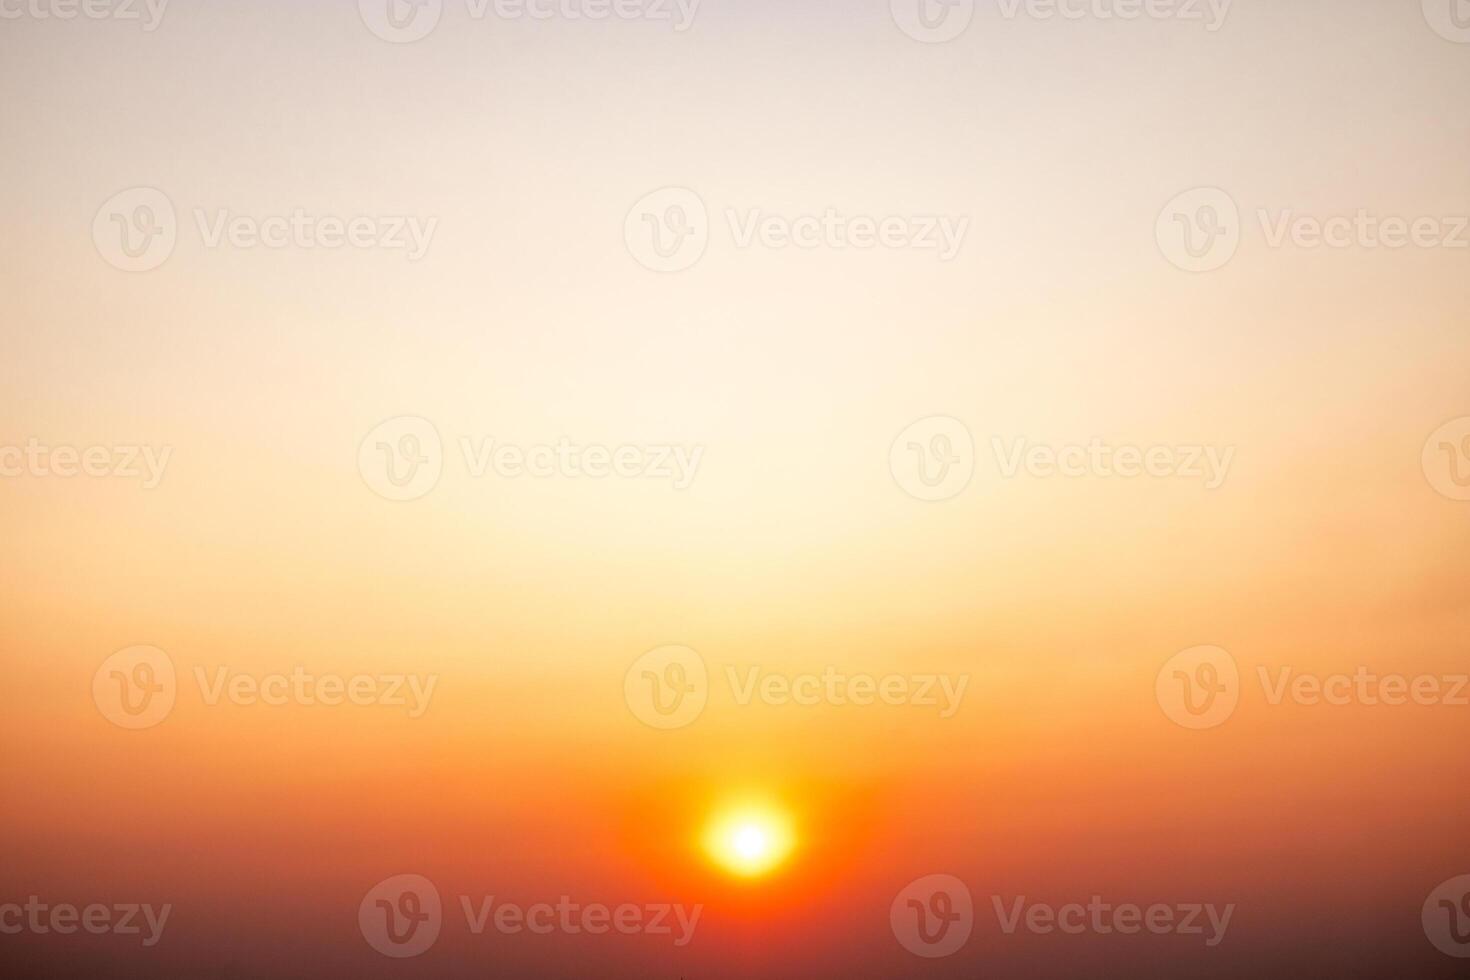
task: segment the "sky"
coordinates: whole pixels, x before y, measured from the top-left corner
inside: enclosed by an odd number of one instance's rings
[[[1465,762],[1470,480],[1470,244],[1469,11],[1436,0],[1161,2],[1134,18],[1123,0],[982,0],[949,8],[897,0],[595,2],[401,5],[351,0],[90,4],[74,19],[65,0],[0,0],[0,655],[14,696],[0,718],[0,958],[38,975],[800,977],[1385,975],[1457,976],[1470,931]],[[1124,932],[1101,910],[1076,933],[1025,925],[1011,910],[1085,905],[1198,906],[1203,931]],[[493,908],[561,901],[641,910],[628,932],[498,927]],[[731,822],[782,853],[749,875],[706,838]],[[63,933],[24,909],[38,903],[113,909],[100,933]],[[128,904],[171,909],[154,943],[118,927]],[[965,895],[952,951],[925,939],[925,921]],[[439,931],[392,935],[415,907]]]

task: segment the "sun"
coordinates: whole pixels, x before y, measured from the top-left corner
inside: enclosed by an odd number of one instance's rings
[[[773,807],[746,806],[723,812],[712,820],[704,835],[704,848],[715,863],[727,871],[741,877],[754,878],[768,874],[784,863],[795,846],[795,837],[790,819]]]

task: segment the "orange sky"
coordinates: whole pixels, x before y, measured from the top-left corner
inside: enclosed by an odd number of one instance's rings
[[[0,935],[0,955],[39,975],[586,975],[688,978],[1263,973],[1453,975],[1419,924],[1426,895],[1469,867],[1463,706],[1271,704],[1259,671],[1456,676],[1465,666],[1467,509],[1424,471],[1425,439],[1470,410],[1462,251],[1271,248],[1256,214],[1470,214],[1462,104],[1470,49],[1435,35],[1412,4],[1235,4],[1220,32],[1171,21],[1009,20],[992,4],[953,42],[923,45],[897,30],[886,4],[703,3],[690,31],[650,22],[473,19],[452,3],[434,34],[412,45],[381,42],[348,3],[174,4],[156,32],[110,21],[0,20],[0,445],[169,448],[162,480],[0,476],[0,649],[13,695],[1,716],[0,901],[171,903],[165,940],[145,951],[112,936]],[[1116,902],[1235,903],[1227,941],[1204,952],[1191,938],[1004,934],[991,897],[1065,904],[1098,894]],[[819,215],[830,208],[849,216],[964,216],[969,231],[952,261],[921,250],[739,247],[726,214]],[[682,903],[703,908],[695,937],[472,934],[460,897],[511,902]],[[434,218],[427,252],[209,247],[195,214],[284,215]],[[488,439],[517,446],[699,447],[694,480],[475,477],[460,446]],[[1030,445],[1205,446],[1234,451],[1225,481],[1005,476],[993,447]],[[821,675],[964,679],[956,706],[742,703],[732,677]],[[1244,216],[1240,250],[1223,269],[1192,275],[1172,266],[1154,236],[1161,207],[1190,187],[1224,187]],[[400,873],[426,876],[445,900],[443,932],[423,957],[390,961],[365,944],[354,915],[370,888]],[[288,675],[433,679],[423,705],[213,702],[199,679]],[[953,874],[975,895],[976,933],[959,955],[922,961],[894,941],[889,906],[910,881]],[[665,187],[693,189],[711,221],[709,248],[691,269],[655,274],[624,243],[630,207]],[[1240,667],[1239,706],[1219,727],[1192,732],[1171,721],[1154,694],[1166,660],[1203,644],[1224,648]],[[896,436],[935,415],[961,420],[976,444],[974,478],[949,501],[916,501],[889,463]],[[159,188],[178,212],[176,249],[149,273],[120,272],[91,234],[108,198],[133,187]],[[428,419],[443,441],[442,476],[420,500],[389,502],[359,466],[361,443],[387,419]],[[772,874],[744,881],[711,863],[700,836],[734,802],[755,796],[791,820],[794,851]],[[176,671],[176,702],[157,726],[128,732],[93,700],[94,678],[111,655],[140,645],[163,651]],[[650,728],[624,696],[630,666],[668,644],[691,648],[708,668],[707,705],[683,727]]]

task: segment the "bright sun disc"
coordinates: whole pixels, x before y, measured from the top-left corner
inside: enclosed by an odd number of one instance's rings
[[[705,836],[705,847],[714,861],[727,870],[743,877],[756,877],[771,871],[786,859],[794,845],[794,837],[789,820],[772,810],[745,809],[723,815],[713,822]]]

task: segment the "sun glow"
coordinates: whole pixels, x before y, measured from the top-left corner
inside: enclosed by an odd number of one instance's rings
[[[761,807],[746,807],[721,814],[712,822],[705,835],[704,846],[713,860],[726,870],[742,877],[757,877],[767,874],[782,864],[793,850],[795,842],[794,833],[789,819],[774,809]]]

